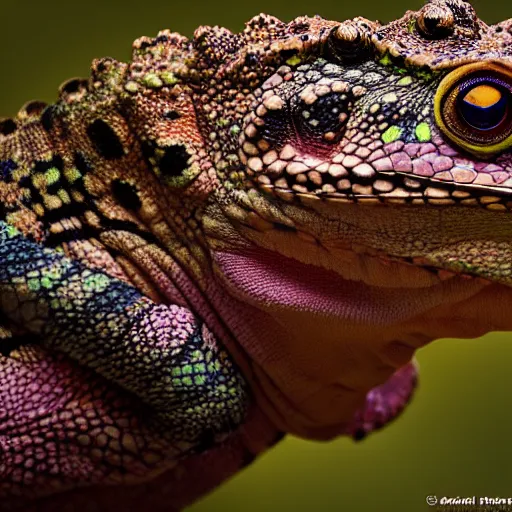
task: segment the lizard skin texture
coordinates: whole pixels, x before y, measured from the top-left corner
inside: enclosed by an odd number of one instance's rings
[[[55,106],[32,102],[0,126],[0,197],[2,208],[0,267],[2,338],[0,366],[0,490],[5,510],[58,510],[71,503],[75,510],[112,510],[123,500],[123,509],[180,509],[234,473],[287,432],[317,440],[343,435],[361,437],[395,417],[409,399],[415,384],[414,350],[439,337],[474,337],[491,330],[511,330],[510,259],[511,113],[511,21],[488,27],[464,1],[434,2],[385,26],[359,18],[342,23],[304,16],[287,24],[264,14],[253,19],[240,35],[217,27],[200,27],[191,40],[167,31],[136,41],[130,65],[107,59],[94,61],[91,78],[64,83]]]

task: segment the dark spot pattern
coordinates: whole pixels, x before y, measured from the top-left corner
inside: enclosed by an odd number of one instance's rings
[[[281,50],[280,55],[283,60],[285,60],[285,61],[298,54],[298,50],[296,49],[283,49],[285,50]]]
[[[127,181],[117,179],[112,182],[112,192],[116,200],[124,207],[131,210],[138,210],[142,205],[135,186]]]
[[[77,151],[74,156],[74,163],[75,167],[81,172],[82,175],[88,174],[87,173],[92,170],[92,166],[90,165],[86,159],[86,158],[82,153]]]
[[[101,73],[102,72],[104,72],[107,68],[106,62],[105,61],[101,61],[97,63],[96,70]]]
[[[82,83],[83,83],[83,80],[79,79],[73,79],[66,82],[62,85],[61,90],[63,93],[72,94],[78,92]]]
[[[17,126],[14,120],[9,118],[2,121],[0,121],[0,134],[4,135],[6,136],[11,134],[16,131]]]
[[[87,128],[87,133],[97,152],[105,159],[109,160],[121,158],[124,154],[124,148],[119,138],[110,125],[101,119],[95,119]]]
[[[245,58],[245,64],[250,67],[254,66],[258,64],[258,56],[253,53],[247,53],[246,57]]]
[[[62,171],[63,167],[63,161],[61,156],[56,155],[50,160],[40,160],[35,162],[34,167],[34,173],[43,173],[52,168],[56,168]]]
[[[12,352],[24,346],[35,343],[33,339],[37,337],[33,335],[19,335],[0,339],[0,355],[5,357],[9,357]]]
[[[187,168],[190,155],[183,144],[177,144],[165,148],[165,152],[159,163],[160,172],[165,176],[178,176]]]
[[[164,113],[164,118],[170,120],[175,120],[180,118],[181,117],[180,113],[175,110],[170,110]]]
[[[54,123],[54,113],[55,107],[53,106],[48,106],[44,111],[42,114],[41,119],[41,123],[44,129],[48,132],[52,130]]]
[[[45,109],[47,105],[45,102],[39,101],[33,101],[29,103],[28,103],[25,108],[25,112],[29,115],[35,115],[39,114]]]
[[[345,125],[352,107],[353,99],[350,94],[329,93],[317,99],[313,104],[307,105],[304,101],[300,101],[295,112],[296,122],[298,129],[302,136],[307,139],[321,137],[327,132],[333,132],[337,136],[330,142],[335,142],[339,140],[343,134],[343,129]],[[341,114],[348,114],[344,121],[339,120]]]

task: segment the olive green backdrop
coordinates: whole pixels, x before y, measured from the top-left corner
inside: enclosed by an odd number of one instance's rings
[[[420,351],[421,386],[414,400],[402,417],[383,431],[358,444],[346,439],[324,444],[288,439],[216,492],[190,508],[189,512],[234,511],[377,511],[408,512],[427,510],[426,495],[467,495],[512,496],[512,414],[508,391],[512,389],[512,335],[499,333],[477,340],[442,340]],[[57,86],[69,77],[88,75],[88,65],[93,58],[108,55],[120,59],[128,59],[132,40],[141,35],[155,35],[159,29],[169,28],[189,36],[199,24],[223,25],[235,31],[240,30],[247,19],[260,12],[266,12],[287,20],[305,14],[341,20],[359,15],[385,21],[401,16],[407,8],[416,9],[423,3],[418,0],[362,0],[345,4],[326,0],[264,0],[236,3],[226,0],[142,1],[128,0],[105,3],[101,0],[70,2],[64,0],[11,2],[0,0],[0,115],[12,115],[26,100],[37,99],[53,101]],[[489,23],[512,16],[512,4],[508,1],[493,2],[480,0],[475,3],[481,17]]]

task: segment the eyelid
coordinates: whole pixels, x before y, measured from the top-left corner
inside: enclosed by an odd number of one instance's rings
[[[471,143],[463,139],[447,126],[443,117],[443,111],[444,101],[448,94],[457,83],[474,73],[490,72],[504,78],[507,77],[508,81],[502,79],[507,88],[512,91],[512,67],[506,65],[500,62],[490,61],[486,62],[481,62],[464,65],[448,73],[442,80],[437,89],[434,100],[434,114],[436,123],[442,132],[448,136],[451,140],[464,149],[481,156],[485,155],[490,156],[506,149],[511,145],[510,136],[496,143],[483,145]]]

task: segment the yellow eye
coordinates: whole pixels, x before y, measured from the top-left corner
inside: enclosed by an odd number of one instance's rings
[[[476,130],[490,130],[499,126],[506,118],[508,111],[508,95],[505,91],[501,90],[498,84],[494,84],[485,83],[488,79],[484,77],[480,79],[485,82],[481,85],[478,83],[468,85],[465,89],[460,90],[458,97],[458,104],[457,106],[459,113],[468,124]]]
[[[441,82],[436,93],[434,106],[436,121],[443,134],[463,149],[481,155],[492,155],[505,150],[512,146],[512,69],[496,63],[476,63],[460,67],[448,74]]]
[[[496,88],[490,85],[485,84],[483,85],[477,85],[469,90],[469,92],[462,97],[463,101],[468,103],[477,107],[486,108],[490,107],[496,104],[504,97],[502,93]]]

